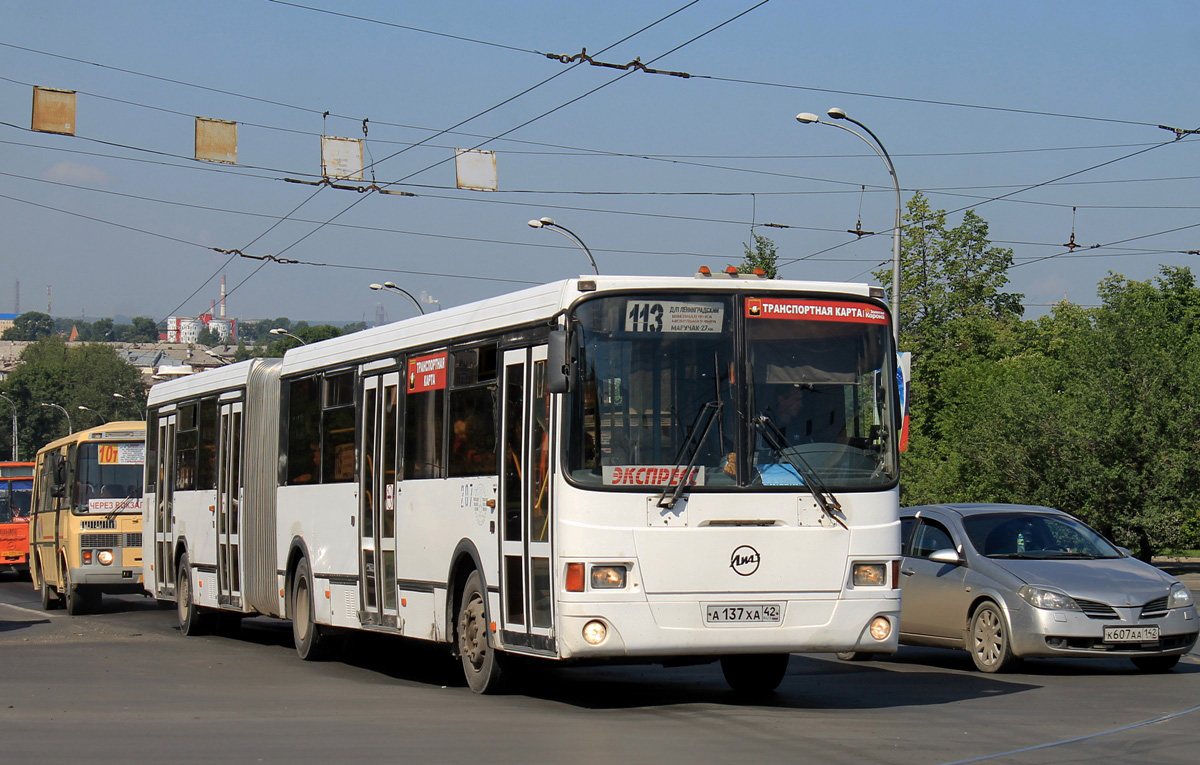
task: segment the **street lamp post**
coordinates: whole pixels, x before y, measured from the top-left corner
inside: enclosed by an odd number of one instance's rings
[[[296,335],[289,332],[281,328],[271,328],[268,333],[275,335],[287,336],[295,340],[302,345],[308,345],[305,341]]]
[[[895,190],[896,200],[896,209],[893,233],[892,304],[892,314],[894,335],[898,345],[900,326],[900,260],[901,256],[902,204],[900,188],[893,163],[885,147],[876,135],[864,124],[848,116],[844,110],[835,107],[828,110],[829,117],[836,120],[846,120],[858,126],[870,136],[874,143],[857,131],[840,124],[822,121],[815,114],[803,113],[797,115],[796,120],[804,124],[817,123],[834,127],[850,132],[869,145],[884,162],[891,176]]]
[[[375,283],[370,284],[369,287],[372,290],[386,290],[398,294],[402,294],[410,299],[418,309],[422,316],[426,313],[420,303],[412,294],[390,281],[381,284]]]
[[[53,403],[40,402],[41,407],[51,407],[56,409],[62,413],[66,419],[68,424],[68,435],[74,432],[70,416],[66,409],[57,404]]]
[[[595,260],[590,250],[587,246],[576,234],[565,227],[558,224],[552,219],[548,217],[544,217],[537,220],[529,220],[528,225],[533,228],[542,228],[556,231],[567,237],[581,247],[587,256],[596,274],[599,275],[599,271]]]
[[[85,406],[81,405],[77,405],[78,410],[90,412],[96,415],[100,420],[102,424],[107,424],[107,421],[105,417],[95,410]]]
[[[0,394],[0,398],[8,403],[12,412],[12,461],[18,461],[18,434],[17,411],[15,403],[5,395]]]
[[[127,402],[135,406],[135,408],[139,413],[143,420],[146,419],[144,410],[142,408],[136,401],[119,393],[114,392],[112,395],[113,397]]]

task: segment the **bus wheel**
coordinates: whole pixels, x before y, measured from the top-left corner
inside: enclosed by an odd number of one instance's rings
[[[176,601],[179,625],[181,634],[189,637],[205,634],[209,631],[211,619],[209,614],[204,613],[194,602],[190,561],[188,556],[185,552],[180,559],[176,578],[177,582]]]
[[[736,692],[750,694],[765,694],[774,691],[783,680],[790,660],[790,654],[756,654],[723,656],[720,660],[722,672],[727,683]]]
[[[47,611],[61,608],[63,605],[62,601],[58,594],[47,582],[43,575],[40,579],[39,591],[40,590],[42,608]]]
[[[489,632],[485,604],[485,595],[478,571],[471,573],[464,586],[457,621],[457,643],[464,674],[471,689],[478,694],[494,694],[503,691],[505,676],[502,656],[488,642]]]
[[[306,559],[300,558],[293,579],[291,606],[289,613],[292,623],[295,647],[300,658],[307,661],[321,661],[330,658],[340,646],[342,636],[332,633],[330,628],[315,623],[311,573]]]
[[[98,593],[85,586],[74,584],[71,580],[70,567],[64,567],[64,593],[63,598],[67,613],[72,616],[86,614],[97,609],[100,599]]]

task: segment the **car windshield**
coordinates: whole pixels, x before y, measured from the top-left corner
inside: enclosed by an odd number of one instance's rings
[[[1027,512],[1003,512],[971,515],[964,518],[963,525],[970,542],[979,553],[990,558],[1086,559],[1123,557],[1121,552],[1103,537],[1089,527],[1071,517]]]

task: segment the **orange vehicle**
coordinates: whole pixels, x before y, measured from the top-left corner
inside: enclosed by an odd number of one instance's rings
[[[33,482],[34,462],[0,462],[0,572],[12,571],[22,576],[28,576],[29,536],[29,520]]]

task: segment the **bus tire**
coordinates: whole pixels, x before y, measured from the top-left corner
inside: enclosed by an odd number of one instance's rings
[[[298,562],[293,578],[291,605],[289,612],[296,651],[301,659],[307,661],[322,661],[331,658],[340,646],[342,636],[334,633],[331,628],[315,623],[312,578],[306,558],[301,558]]]
[[[86,614],[97,609],[100,600],[99,593],[86,586],[74,584],[71,580],[70,568],[65,565],[63,579],[64,583],[62,599],[68,614],[74,616]]]
[[[486,609],[486,595],[478,571],[473,571],[467,579],[463,589],[456,623],[457,645],[464,675],[470,688],[477,694],[495,694],[503,691],[506,679],[504,659],[499,651],[489,643],[489,630]]]
[[[180,631],[182,635],[192,637],[207,634],[211,626],[211,615],[204,612],[195,604],[189,556],[184,552],[179,561],[176,579],[177,584],[176,603]]]
[[[723,676],[732,690],[739,693],[760,695],[772,692],[779,686],[785,676],[790,659],[790,654],[760,654],[730,655],[721,657],[720,663]]]
[[[39,576],[40,582],[39,588],[41,597],[42,608],[47,611],[54,610],[62,607],[63,603],[57,592],[49,585],[44,576]]]

